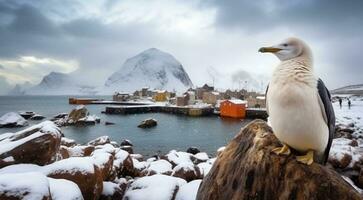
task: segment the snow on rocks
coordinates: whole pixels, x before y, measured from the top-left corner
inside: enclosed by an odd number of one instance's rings
[[[30,120],[42,120],[46,118],[46,117],[43,116],[39,114],[34,114],[31,118],[30,116]]]
[[[110,143],[110,139],[109,136],[102,136],[97,138],[93,140],[92,140],[87,143],[89,145],[95,146],[100,145],[104,145]]]
[[[20,114],[19,115],[23,117],[24,119],[28,119],[35,115],[36,113],[32,111],[22,111],[18,113]]]
[[[204,177],[208,174],[214,163],[215,159],[216,158],[211,158],[213,159],[210,159],[205,162],[200,163],[197,165],[199,168],[202,176]]]
[[[59,179],[65,179],[73,182],[77,184],[81,191],[84,199],[98,199],[102,192],[103,182],[102,171],[95,165],[93,160],[88,157],[71,157],[73,158],[64,159],[43,167],[41,171],[49,177]]]
[[[8,133],[0,136],[0,168],[11,164],[22,163],[33,163],[37,164],[42,165],[48,164],[56,160],[56,155],[59,149],[61,138],[61,131],[54,123],[49,121],[45,121],[37,125],[35,125],[24,130],[14,133]]]
[[[329,156],[329,161],[334,167],[343,169],[349,166],[352,167],[352,165],[356,162],[360,160],[360,159],[363,155],[357,155],[357,148],[351,146],[351,140],[344,138],[338,138],[333,140],[332,147]],[[355,160],[352,160],[354,156]]]
[[[61,145],[68,147],[72,147],[77,145],[75,141],[75,140],[64,137],[62,137],[61,140]]]
[[[181,178],[189,182],[193,180],[200,179],[202,178],[202,175],[200,170],[198,166],[194,165],[193,163],[185,162],[186,163],[181,163],[177,165],[177,166],[173,168],[172,176]]]
[[[192,156],[195,158],[194,162],[197,163],[206,162],[209,158],[208,154],[204,152],[199,152],[201,153],[198,153]]]
[[[54,117],[52,120],[53,121],[59,126],[78,125],[82,125],[80,126],[87,125],[93,125],[97,123],[100,123],[100,118],[95,115],[89,115],[89,113],[87,109],[84,105],[80,105],[75,108],[68,114],[62,113]]]
[[[116,152],[113,164],[114,167],[118,176],[131,176],[133,177],[138,175],[138,174],[134,168],[134,164],[132,158],[131,158],[129,153],[121,149]]]
[[[88,115],[88,116],[78,119],[75,123],[75,125],[95,125],[96,123],[100,123],[100,118],[95,115]]]
[[[179,191],[178,191],[175,199],[178,200],[195,200],[197,195],[198,190],[202,180],[194,180],[180,187]]]
[[[27,126],[28,124],[28,122],[21,116],[17,113],[13,112],[9,112],[0,117],[0,128],[5,128],[20,127]]]
[[[103,190],[100,197],[100,200],[109,200],[113,199],[117,200],[119,199],[121,200],[123,196],[125,191],[121,189],[119,185],[115,183],[111,182],[103,182]]]
[[[103,180],[111,180],[115,178],[116,174],[114,173],[112,173],[113,167],[114,155],[109,153],[103,152],[94,152],[91,157],[94,161],[94,164],[101,170],[102,174]]]
[[[90,156],[95,149],[95,147],[94,146],[86,145],[79,145],[71,147],[61,146],[62,150],[63,149],[67,152],[69,156],[67,157],[79,157]]]
[[[0,199],[29,200],[43,199],[46,200],[51,199],[50,189],[50,185],[48,179],[44,174],[37,172],[29,172],[25,173],[18,173],[0,174]]]
[[[174,166],[175,166],[182,163],[193,163],[192,160],[192,154],[185,152],[178,151],[174,150],[172,150],[166,155],[166,159]]]
[[[0,135],[0,177],[17,177],[24,174],[38,174],[32,181],[43,185],[47,190],[46,199],[147,199],[175,199],[178,190],[188,182],[199,179],[208,172],[214,162],[205,152],[193,154],[185,152],[172,150],[166,156],[156,156],[146,159],[140,154],[131,154],[117,145],[106,136],[97,138],[84,145],[79,145],[72,139],[61,137],[60,129],[52,122],[47,121],[15,133],[8,133]],[[188,198],[193,195],[192,190],[197,185],[193,182],[185,190],[186,192],[190,190],[190,194],[180,194],[181,199]],[[51,155],[49,160],[41,162],[34,158],[40,158],[42,154]],[[24,154],[21,161],[16,153],[10,154],[16,148]],[[17,199],[22,199],[24,195],[20,190],[12,189],[15,195],[21,196]],[[133,147],[130,141],[125,140],[122,145]],[[29,143],[34,145],[30,147],[22,146]],[[52,144],[52,137],[57,138]],[[0,183],[0,200],[2,196]],[[29,190],[29,195],[35,193]],[[28,158],[25,156],[33,156]]]
[[[158,160],[150,162],[149,162],[148,166],[142,172],[145,176],[149,176],[151,175],[158,174],[171,175],[172,173],[172,164],[165,160],[160,159],[162,160]]]
[[[83,200],[83,197],[78,185],[71,181],[63,179],[58,179],[48,178],[51,196],[51,199],[54,200]]]
[[[177,192],[179,188],[186,184],[186,181],[180,178],[173,177],[164,175],[154,175],[152,176],[148,176],[139,178],[132,182],[126,191],[124,199],[133,200],[140,200],[144,199],[153,200],[169,200],[174,199]]]

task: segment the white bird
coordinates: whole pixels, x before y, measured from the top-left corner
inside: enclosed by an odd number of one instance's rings
[[[270,52],[277,56],[281,61],[274,71],[270,82],[266,92],[266,99],[267,111],[269,115],[269,121],[275,135],[283,144],[283,147],[275,148],[273,152],[286,155],[290,154],[290,147],[305,155],[297,156],[297,161],[309,165],[313,163],[314,159],[324,165],[327,161],[335,129],[335,117],[329,93],[321,79],[317,78],[313,72],[313,62],[311,50],[302,40],[295,38],[289,38],[281,43],[270,47],[263,47],[258,50],[261,52]]]

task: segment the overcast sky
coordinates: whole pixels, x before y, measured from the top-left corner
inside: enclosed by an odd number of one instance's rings
[[[108,76],[121,67],[125,60],[148,48],[155,47],[172,54],[181,62],[195,85],[213,81],[208,75],[207,70],[212,68],[220,74],[216,82],[216,87],[224,85],[230,75],[240,70],[245,70],[251,73],[269,76],[278,61],[274,56],[257,53],[258,47],[272,45],[290,36],[298,37],[306,41],[313,50],[316,74],[322,78],[331,89],[345,85],[362,83],[363,63],[362,47],[363,43],[363,1],[359,0],[342,1],[338,0],[302,0],[228,1],[208,0],[202,1],[194,0],[128,0],[120,1],[110,0],[106,1],[46,0],[0,0],[0,95],[15,84],[27,82],[37,84],[43,76],[52,71],[78,73],[80,81],[101,86]]]

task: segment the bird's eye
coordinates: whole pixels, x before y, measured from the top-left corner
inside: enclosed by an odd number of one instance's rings
[[[285,43],[285,44],[282,45],[285,47],[287,47],[289,45]]]

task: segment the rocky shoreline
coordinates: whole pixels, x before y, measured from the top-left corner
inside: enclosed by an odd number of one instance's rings
[[[0,186],[0,199],[7,199],[11,198],[18,199],[28,198],[41,199],[160,199],[194,199],[202,178],[206,175],[212,166],[216,158],[211,158],[204,152],[197,153],[197,149],[192,147],[189,151],[195,154],[173,150],[162,156],[156,155],[147,159],[139,154],[134,154],[131,141],[124,140],[120,143],[110,140],[108,136],[102,136],[82,145],[69,138],[63,137],[61,129],[56,126],[54,122],[46,121],[18,132],[3,134],[0,138]],[[22,181],[29,178],[39,180],[34,183],[27,184]],[[58,188],[67,188],[71,192],[64,193]],[[159,191],[151,196],[150,191]],[[44,188],[41,192],[39,188]]]
[[[183,151],[172,150],[165,154],[146,157],[133,151],[133,143],[125,138],[119,142],[113,141],[107,136],[102,136],[83,144],[78,144],[72,139],[64,137],[60,127],[74,125],[87,125],[100,122],[98,117],[90,115],[85,107],[80,106],[68,113],[63,113],[49,121],[45,121],[15,133],[0,134],[0,199],[93,199],[176,199],[180,200],[195,199],[200,184],[211,169],[216,159],[195,147],[190,148]],[[328,162],[327,167],[336,171],[363,196],[363,131],[358,119],[338,116],[336,130]],[[14,121],[25,123],[17,114],[13,113]],[[216,152],[217,157],[226,149],[222,146]],[[69,191],[64,194],[63,190]]]

